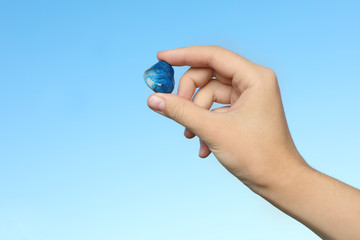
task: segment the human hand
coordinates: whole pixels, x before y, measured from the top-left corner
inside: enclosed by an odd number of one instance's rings
[[[194,46],[158,52],[158,58],[176,66],[188,65],[192,67],[182,77],[179,84],[178,94],[154,94],[149,97],[148,102],[149,107],[161,114],[174,120],[186,127],[185,136],[190,138],[196,135],[201,139],[200,156],[206,158],[212,151],[217,159],[234,175],[255,192],[287,214],[301,222],[312,230],[323,239],[359,239],[360,201],[360,191],[354,188],[309,167],[299,154],[293,142],[287,126],[276,76],[272,70],[251,62],[232,52],[219,47]],[[210,111],[209,110],[214,102],[230,105]],[[195,89],[199,88],[196,94]]]
[[[197,135],[200,139],[200,157],[206,157],[212,152],[225,168],[256,192],[265,187],[287,178],[289,174],[302,167],[307,165],[296,150],[287,126],[276,76],[273,71],[265,67],[255,64],[232,52],[221,47],[209,46],[193,46],[158,52],[158,59],[165,61],[174,66],[182,66],[186,65],[192,67],[181,77],[178,89],[178,94],[163,94],[157,93],[150,96],[148,100],[149,107],[161,114],[172,119],[186,127],[185,136],[191,138]],[[228,106],[209,111],[214,101]],[[199,89],[195,95],[196,87]]]

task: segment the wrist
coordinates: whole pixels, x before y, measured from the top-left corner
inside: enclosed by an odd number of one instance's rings
[[[301,184],[303,184],[307,177],[314,171],[305,161],[298,153],[297,155],[284,157],[284,159],[279,159],[276,163],[272,163],[272,165],[279,165],[262,171],[262,176],[253,184],[248,185],[251,190],[262,197],[271,202],[276,201],[276,196],[280,194],[285,192],[289,192],[289,190],[297,189]]]

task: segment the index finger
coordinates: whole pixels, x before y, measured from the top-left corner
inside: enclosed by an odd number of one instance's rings
[[[233,78],[235,74],[241,74],[240,78],[245,79],[245,77],[255,70],[255,64],[248,60],[233,52],[221,47],[215,46],[191,46],[189,47],[185,47],[163,51],[158,52],[157,56],[159,60],[165,61],[172,65],[177,66],[207,67],[211,68],[221,75],[227,78]]]

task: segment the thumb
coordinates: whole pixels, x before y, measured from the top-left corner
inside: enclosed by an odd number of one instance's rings
[[[153,110],[175,121],[184,126],[200,137],[206,137],[206,131],[209,131],[213,122],[214,115],[206,109],[202,108],[194,103],[184,98],[174,94],[165,94],[157,93],[150,96],[147,102],[149,107]]]

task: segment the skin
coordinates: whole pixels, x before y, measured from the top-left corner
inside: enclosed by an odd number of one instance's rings
[[[205,158],[212,152],[224,167],[253,191],[287,214],[304,224],[323,239],[360,239],[360,191],[335,179],[317,171],[309,166],[296,149],[287,125],[276,75],[272,70],[254,63],[226,49],[215,46],[193,46],[158,52],[157,58],[175,66],[192,66],[181,78],[177,94],[163,94],[157,93],[150,96],[148,100],[148,106],[153,110],[177,122],[186,128],[184,133],[187,138],[198,136],[200,140],[200,147],[199,156]],[[214,101],[228,106],[209,111]]]

